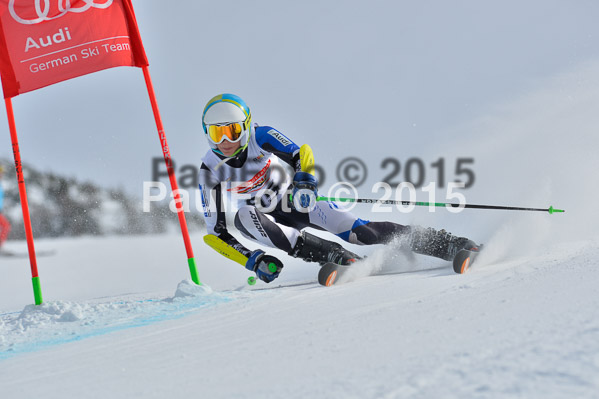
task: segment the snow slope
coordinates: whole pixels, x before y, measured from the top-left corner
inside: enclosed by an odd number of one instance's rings
[[[202,277],[219,289],[198,289],[181,277],[186,271],[183,262],[164,261],[173,254],[156,255],[143,271],[139,263],[112,263],[111,254],[150,252],[162,243],[176,249],[179,236],[164,236],[151,238],[63,240],[41,242],[40,247],[55,246],[57,255],[44,259],[46,304],[40,307],[7,305],[6,284],[3,278],[0,353],[0,386],[5,398],[49,397],[134,398],[189,397],[194,394],[212,398],[280,398],[327,397],[362,398],[498,397],[593,398],[599,393],[599,275],[594,267],[599,253],[599,239],[569,243],[537,255],[508,257],[498,262],[481,255],[476,268],[466,275],[455,275],[444,262],[397,256],[386,265],[383,275],[357,278],[354,282],[329,289],[316,285],[316,266],[291,261],[286,264],[286,273],[272,286],[260,283],[252,287],[243,284],[247,275],[241,267],[226,263],[200,245]],[[64,273],[60,264],[71,265],[73,246],[82,260],[78,273],[91,283],[85,289],[77,288],[77,280],[58,283],[50,276]],[[23,267],[23,260],[2,260],[1,268],[13,285],[18,283],[15,269]],[[388,250],[378,249],[371,257],[373,263],[393,258]],[[106,267],[96,261],[95,251],[105,251]],[[427,267],[433,270],[402,272]]]
[[[285,257],[280,251],[269,251],[285,260],[285,271],[274,284],[245,285],[248,272],[205,247],[199,234],[192,237],[202,279],[212,289],[190,286],[182,241],[178,235],[40,240],[35,243],[40,250],[56,250],[56,255],[38,259],[46,304],[34,308],[27,259],[0,258],[0,394],[2,398],[187,398],[191,397],[230,398],[599,398],[599,247],[596,173],[599,138],[596,132],[599,97],[598,62],[576,68],[552,82],[539,82],[541,89],[446,135],[458,146],[476,141],[478,184],[468,195],[468,201],[527,206],[556,206],[568,209],[565,214],[466,211],[459,215],[418,211],[410,215],[384,214],[375,217],[439,227],[483,241],[487,247],[470,273],[456,276],[444,262],[392,253],[392,249],[349,248],[370,256],[351,283],[328,289],[316,285],[318,266]],[[494,141],[476,139],[478,132],[491,130]],[[9,242],[9,250],[25,252],[25,243]]]

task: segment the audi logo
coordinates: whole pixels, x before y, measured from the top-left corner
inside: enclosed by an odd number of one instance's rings
[[[56,16],[49,17],[52,0],[34,0],[34,7],[38,17],[34,19],[22,19],[15,11],[15,0],[9,0],[9,11],[14,20],[22,24],[31,25],[59,18],[70,12],[78,13],[82,13],[92,8],[105,9],[111,6],[114,0],[105,0],[102,4],[101,0],[97,4],[95,0],[79,0],[82,5],[78,7],[71,6],[71,0],[57,0],[57,8],[59,12]]]

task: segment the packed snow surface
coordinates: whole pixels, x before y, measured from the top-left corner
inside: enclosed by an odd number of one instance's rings
[[[585,240],[526,255],[511,256],[484,252],[468,275],[455,275],[448,263],[399,253],[378,247],[347,284],[326,288],[316,284],[317,266],[297,261],[287,262],[281,278],[272,284],[246,285],[247,271],[198,245],[201,277],[213,287],[198,287],[185,278],[187,271],[179,236],[167,236],[40,241],[39,248],[54,248],[57,254],[41,259],[45,304],[32,306],[24,259],[2,259],[2,296],[0,322],[0,386],[5,398],[45,397],[142,398],[185,397],[196,395],[213,398],[301,398],[310,397],[379,398],[484,397],[593,398],[599,391],[599,274],[596,269],[599,240]],[[70,265],[77,256],[80,260],[76,273]],[[10,243],[16,252],[20,243]]]
[[[433,138],[421,134],[423,146],[407,141],[409,131],[391,131],[408,151],[423,150],[428,158],[475,156],[477,183],[467,191],[467,202],[520,206],[566,208],[566,214],[469,211],[454,216],[446,211],[372,214],[364,207],[355,209],[359,217],[441,228],[486,244],[470,273],[455,275],[447,262],[403,254],[392,247],[348,247],[369,257],[357,267],[349,283],[325,289],[317,284],[318,266],[293,259],[278,250],[267,250],[286,264],[280,278],[270,284],[247,285],[248,271],[204,246],[201,234],[191,235],[203,287],[188,282],[189,273],[182,241],[178,235],[37,240],[36,249],[55,253],[38,259],[45,304],[34,307],[28,259],[0,257],[0,396],[6,398],[334,398],[599,398],[599,251],[597,190],[599,103],[599,64],[595,59],[545,81],[538,80],[539,89],[490,110]],[[328,149],[308,139],[318,159],[326,159]],[[6,249],[24,254],[27,248],[23,242],[9,242]],[[386,125],[389,120],[370,114]],[[249,249],[258,245],[241,240]],[[435,110],[424,109],[433,120]],[[331,119],[323,109],[314,110]],[[302,126],[283,126],[292,131]]]

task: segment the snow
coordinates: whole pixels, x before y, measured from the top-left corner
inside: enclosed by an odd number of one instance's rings
[[[286,263],[281,277],[271,284],[247,285],[248,270],[227,260],[203,244],[201,232],[191,235],[203,287],[192,285],[180,235],[86,237],[36,240],[36,249],[55,253],[38,259],[45,304],[34,307],[28,259],[0,257],[0,395],[4,398],[222,398],[593,398],[599,397],[599,247],[596,173],[598,166],[597,107],[599,103],[599,69],[596,59],[547,80],[535,81],[539,89],[484,110],[480,117],[449,128],[444,140],[431,140],[429,159],[463,155],[464,143],[470,143],[467,154],[477,154],[477,183],[468,193],[468,202],[523,206],[554,206],[567,209],[566,214],[467,211],[455,216],[439,209],[433,214],[420,209],[409,215],[388,214],[368,215],[367,208],[354,209],[361,216],[438,227],[485,242],[485,250],[467,275],[455,275],[447,262],[397,252],[392,248],[348,248],[369,256],[342,285],[324,289],[316,283],[318,266],[287,257],[280,251],[268,251]],[[26,254],[25,242],[7,242],[7,250]],[[313,145],[315,152],[326,159],[326,149]],[[114,203],[102,210],[114,216]],[[115,227],[119,222],[107,216],[105,222]],[[43,198],[33,189],[32,200]],[[258,246],[241,239],[250,249]]]
[[[199,394],[205,397],[296,398],[365,398],[562,397],[593,398],[599,391],[599,277],[595,267],[599,251],[599,239],[570,242],[527,255],[504,256],[497,262],[492,251],[481,254],[471,273],[457,276],[446,262],[395,254],[391,249],[376,248],[353,282],[325,289],[316,283],[317,266],[295,260],[287,262],[281,278],[269,286],[261,282],[251,287],[244,283],[248,273],[199,244],[202,235],[194,235],[201,278],[211,286],[198,287],[189,281],[177,235],[147,237],[43,240],[38,247],[55,248],[57,253],[40,261],[46,302],[41,306],[30,305],[31,289],[23,284],[26,262],[21,259],[2,259],[0,334],[0,385],[5,398],[47,397],[133,398],[186,397]],[[377,268],[378,275],[365,277],[377,262],[394,258],[396,263]],[[25,292],[24,297],[8,290],[10,284]],[[11,243],[13,251],[20,250],[18,243]]]
[[[200,231],[191,236],[203,286],[192,285],[181,235],[83,237],[36,240],[36,250],[55,253],[38,259],[45,304],[31,305],[33,298],[27,257],[0,257],[0,390],[3,398],[186,398],[199,395],[210,398],[549,398],[596,398],[599,392],[599,236],[596,232],[598,210],[591,199],[597,196],[595,181],[596,150],[599,138],[587,131],[597,124],[589,123],[583,141],[567,140],[559,149],[581,155],[576,162],[560,162],[558,175],[535,179],[541,170],[520,170],[518,164],[478,172],[494,185],[483,184],[469,193],[469,199],[500,195],[500,204],[523,205],[522,198],[542,206],[552,203],[568,212],[559,214],[467,210],[456,216],[439,210],[433,215],[421,209],[409,214],[368,215],[404,223],[439,226],[486,243],[471,272],[463,275],[454,274],[448,262],[403,253],[391,247],[364,248],[350,245],[349,250],[369,256],[349,277],[349,283],[325,289],[317,284],[318,265],[292,259],[276,249],[267,252],[285,260],[282,276],[271,284],[247,285],[248,271],[205,246]],[[504,116],[502,129],[509,131],[523,118],[516,110],[516,116]],[[543,113],[542,96],[525,107],[525,113]],[[6,249],[25,255],[26,243],[9,241]],[[520,142],[511,136],[505,152],[518,153]],[[599,104],[598,90],[590,98],[582,96],[584,104]],[[593,122],[596,108],[585,106],[587,120]],[[560,121],[579,117],[552,111]],[[480,149],[480,153],[497,160],[492,149]],[[356,214],[367,215],[368,208],[355,208]],[[240,239],[249,248],[257,248],[256,244]],[[555,135],[547,129],[530,129]]]
[[[483,118],[466,131],[476,132],[496,125],[504,134],[500,151],[488,143],[475,151],[491,165],[477,170],[482,182],[468,192],[468,201],[511,205],[564,207],[567,213],[559,214],[467,210],[457,215],[420,209],[409,215],[397,214],[370,215],[367,208],[355,208],[357,215],[443,228],[485,242],[485,249],[469,273],[457,276],[447,262],[404,254],[392,247],[363,248],[349,245],[350,250],[368,256],[343,285],[327,288],[317,285],[318,266],[290,258],[276,249],[267,252],[284,260],[284,271],[274,283],[247,286],[248,271],[205,246],[200,231],[191,236],[203,288],[191,284],[182,240],[179,234],[42,239],[36,241],[36,249],[55,253],[38,259],[45,304],[34,307],[28,259],[0,257],[0,390],[3,398],[162,398],[166,397],[251,398],[596,398],[599,393],[599,235],[595,232],[598,219],[596,175],[598,136],[593,131],[599,97],[597,68],[575,68],[589,83],[578,98],[575,113],[569,101],[545,114],[546,107],[565,82],[505,107],[492,118]],[[505,162],[506,153],[515,159],[528,159],[529,149],[517,128],[527,118],[525,130],[538,139],[539,152],[525,169],[522,162]],[[568,123],[578,127],[575,137],[556,145],[541,140],[542,136],[556,138]],[[25,255],[26,243],[9,241],[6,249]],[[576,86],[578,72],[565,79]],[[543,172],[544,165],[555,163],[555,170]],[[250,249],[258,246],[242,239]]]

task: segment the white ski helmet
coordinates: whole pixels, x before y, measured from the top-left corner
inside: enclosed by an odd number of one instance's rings
[[[240,147],[233,156],[237,155],[248,146],[251,127],[251,115],[250,110],[246,103],[239,97],[233,94],[220,94],[209,100],[203,111],[202,122],[203,128],[209,144],[213,151],[222,154],[216,146],[224,140],[232,142],[240,141]]]

